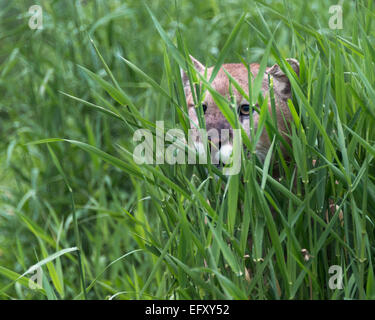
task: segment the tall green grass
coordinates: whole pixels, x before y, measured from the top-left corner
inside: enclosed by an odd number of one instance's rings
[[[329,30],[329,4],[317,1],[302,4],[298,1],[115,1],[40,1],[44,11],[44,30],[29,30],[26,14],[33,1],[15,1],[0,4],[0,136],[0,230],[0,296],[5,299],[363,299],[375,299],[375,288],[373,268],[375,191],[373,158],[375,154],[374,136],[375,96],[374,6],[372,1],[344,2],[343,30]],[[238,124],[230,102],[216,94],[208,81],[198,75],[187,58],[189,53],[217,71],[224,62],[262,62],[262,66],[278,63],[290,78],[294,96],[288,103],[292,114],[290,161],[284,159],[280,150],[283,142],[265,108],[260,107],[264,127],[274,139],[266,161],[262,165],[253,153],[242,158],[240,175],[225,176],[213,165],[137,165],[132,158],[134,131],[142,127],[155,133],[155,121],[164,120],[166,128],[180,128],[186,132],[189,126],[179,68],[184,69],[214,96],[220,109],[234,128]],[[329,289],[330,269],[335,264],[343,269],[343,289]],[[43,270],[42,286],[32,290],[28,282],[38,266]],[[300,61],[300,77],[296,78],[284,60],[292,56]],[[255,79],[249,99],[257,100],[259,88]],[[254,151],[254,140],[243,136],[247,148]],[[277,168],[279,179],[272,177]],[[203,92],[197,92],[197,104]]]

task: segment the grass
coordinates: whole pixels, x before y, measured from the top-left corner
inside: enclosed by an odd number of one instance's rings
[[[365,299],[375,299],[374,264],[375,185],[373,159],[375,155],[374,105],[375,97],[374,5],[372,1],[343,2],[343,30],[329,30],[329,4],[317,0],[302,4],[298,1],[128,1],[40,1],[43,11],[43,30],[29,30],[27,10],[35,1],[14,1],[0,3],[0,295],[2,299]],[[186,59],[188,52],[217,71],[224,62],[261,62],[265,67],[279,62],[291,80],[294,98],[288,102],[294,118],[290,136],[292,161],[285,162],[279,149],[282,143],[271,118],[262,107],[263,127],[275,138],[264,166],[252,155],[242,158],[240,175],[225,176],[212,165],[137,165],[132,158],[134,131],[141,127],[156,132],[155,121],[164,120],[166,128],[180,128],[186,132],[188,124],[179,67],[189,70],[192,77],[198,77]],[[238,124],[229,102],[214,93],[209,81],[197,78],[214,95],[220,109],[234,127]],[[330,266],[343,267],[343,289],[330,289]],[[300,78],[295,78],[284,62],[290,56],[300,61]],[[38,267],[43,271],[40,286],[30,290],[29,283]],[[255,82],[251,99],[255,101],[260,87]],[[271,174],[277,162],[280,179],[274,179]],[[245,145],[253,151],[253,140],[244,138]]]

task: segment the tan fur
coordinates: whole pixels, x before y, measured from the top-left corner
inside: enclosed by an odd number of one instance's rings
[[[285,136],[286,130],[283,114],[287,123],[291,121],[292,117],[289,109],[287,105],[287,100],[291,98],[291,89],[289,80],[278,65],[275,65],[267,69],[264,75],[261,89],[264,97],[269,96],[268,79],[268,74],[272,75],[274,90],[278,129],[284,136],[288,142],[288,140]],[[223,68],[240,84],[244,91],[248,94],[248,72],[246,68],[243,64],[232,63],[228,64],[223,64],[217,75],[212,83],[212,87],[223,96],[229,100],[230,96],[229,91],[229,80],[223,69]],[[215,103],[210,93],[207,90],[203,103],[207,105],[207,109],[205,114],[206,130],[215,129],[219,131],[222,129],[229,129],[231,138],[232,128]],[[197,116],[192,95],[188,78],[185,72],[182,70],[182,76],[191,124],[191,128],[194,133],[198,124]],[[264,129],[256,148],[257,155],[262,162],[270,146],[270,140],[266,131]],[[254,129],[257,130],[259,114],[255,112],[247,117],[243,116],[239,117],[243,127],[250,137],[249,117],[253,117],[254,121]],[[232,85],[232,90],[235,97],[238,109],[244,103],[249,104]],[[204,75],[206,69],[196,58],[190,57],[197,71]],[[299,73],[299,63],[294,59],[286,59],[298,76]],[[259,71],[259,63],[250,64],[250,69],[254,80]],[[223,141],[220,137],[219,141],[212,141],[217,147],[220,142],[221,145],[230,144],[230,141]],[[207,78],[209,79],[213,71],[213,67],[207,68]],[[272,116],[271,100],[268,97],[269,112]],[[195,140],[199,140],[195,132]]]

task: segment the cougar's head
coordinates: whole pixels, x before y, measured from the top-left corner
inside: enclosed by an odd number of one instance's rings
[[[209,91],[206,90],[202,103],[202,107],[204,114],[206,129],[208,135],[208,139],[211,143],[211,153],[214,159],[222,157],[228,157],[232,152],[233,144],[233,129],[219,109]],[[266,69],[263,78],[261,91],[264,97],[268,96],[268,112],[272,115],[272,109],[269,95],[268,74],[273,78],[273,84],[275,100],[277,124],[278,129],[287,141],[290,141],[285,135],[287,131],[288,124],[291,120],[291,114],[286,101],[291,98],[291,86],[288,78],[277,64],[273,66]],[[229,80],[223,68],[231,75],[248,95],[248,69],[242,64],[230,63],[232,64],[223,64],[216,76],[211,85],[216,91],[228,100],[230,100],[230,95]],[[190,121],[191,129],[190,133],[197,149],[201,151],[203,147],[201,136],[198,129],[199,127],[197,113],[197,107],[194,102],[188,75],[182,69],[181,74],[184,87]],[[253,118],[254,128],[255,132],[258,126],[259,116],[255,109],[250,107],[250,103],[232,86],[231,90],[235,100],[240,123],[250,138],[250,118]],[[264,129],[256,146],[256,152],[259,159],[263,162],[270,145],[270,140],[266,131]],[[207,68],[197,60],[190,56],[196,70],[202,75],[206,74],[207,80],[211,77],[213,67]],[[299,75],[299,64],[297,60],[293,59],[286,59],[296,74]],[[252,75],[251,79],[255,79],[259,71],[259,64],[254,63],[249,66]]]

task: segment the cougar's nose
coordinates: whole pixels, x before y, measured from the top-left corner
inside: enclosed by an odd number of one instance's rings
[[[220,164],[225,164],[223,165],[230,163],[231,156],[233,151],[233,147],[229,144],[224,144],[215,155],[215,161]]]
[[[208,139],[208,142],[211,149],[212,147],[212,151],[213,150],[219,151],[221,146],[221,142],[220,137],[216,137],[214,138],[209,136],[207,139]]]

